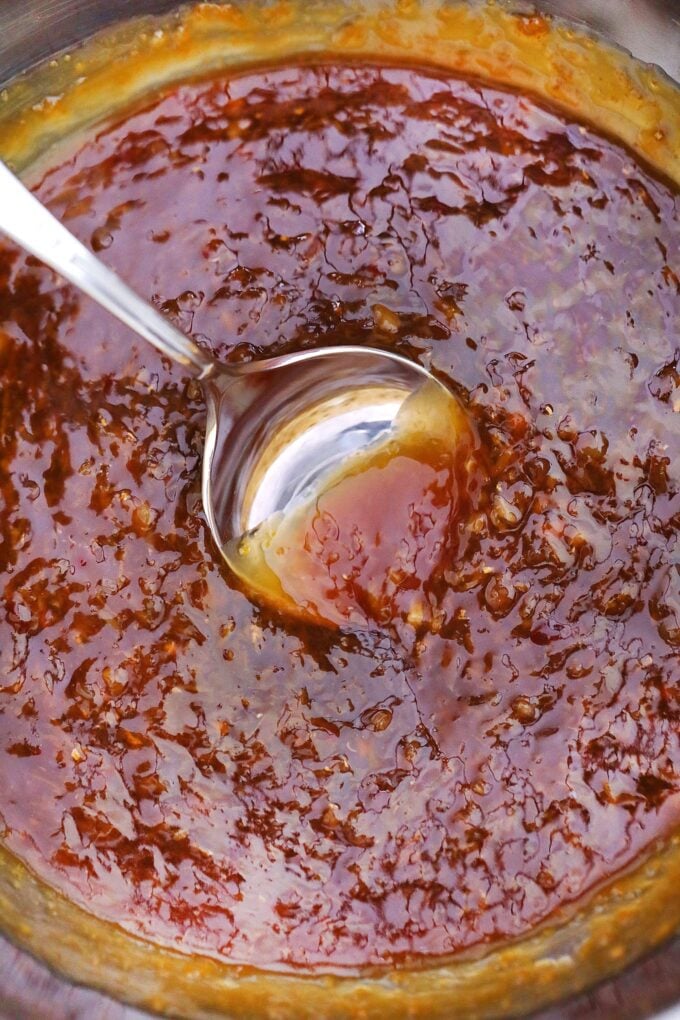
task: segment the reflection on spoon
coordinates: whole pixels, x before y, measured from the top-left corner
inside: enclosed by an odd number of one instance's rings
[[[363,627],[384,626],[400,618],[415,626],[432,623],[430,601],[431,581],[456,552],[457,525],[474,495],[481,478],[478,438],[461,405],[434,380],[428,379],[402,402],[388,428],[368,446],[349,455],[325,472],[311,491],[304,491],[286,509],[273,512],[251,531],[226,543],[224,554],[234,569],[258,595],[282,610],[325,625]],[[388,390],[374,395],[388,401]]]

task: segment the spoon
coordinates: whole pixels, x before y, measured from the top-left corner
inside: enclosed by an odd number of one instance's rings
[[[327,347],[244,364],[222,364],[206,353],[81,244],[39,201],[4,164],[0,163],[0,231],[80,289],[155,347],[185,367],[203,386],[207,407],[207,424],[202,469],[202,504],[212,536],[230,566],[243,577],[243,561],[235,552],[239,538],[275,516],[296,506],[344,462],[367,447],[388,438],[407,401],[433,387],[438,402],[445,398],[460,416],[460,408],[454,396],[424,368],[395,353],[359,346]]]

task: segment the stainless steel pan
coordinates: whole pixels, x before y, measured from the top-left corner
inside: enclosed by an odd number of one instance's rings
[[[110,25],[135,16],[165,14],[179,5],[173,0],[0,0],[0,86],[22,71],[61,50],[72,47]],[[572,21],[625,48],[641,60],[657,64],[674,80],[680,81],[680,0],[520,0],[503,0],[514,11],[542,10]],[[680,1020],[680,935],[660,950],[590,993],[558,1005],[541,1014],[540,1020],[642,1020],[653,1016],[665,1020]],[[97,992],[73,986],[0,937],[0,1020],[35,1020],[140,1020],[146,1015],[113,1002]]]

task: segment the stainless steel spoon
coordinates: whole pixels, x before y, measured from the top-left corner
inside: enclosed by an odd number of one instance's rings
[[[240,365],[220,364],[188,338],[79,242],[31,193],[7,167],[0,162],[0,231],[79,288],[164,354],[179,362],[203,384],[207,406],[207,427],[202,469],[202,503],[214,540],[231,566],[240,572],[229,551],[239,537],[308,496],[323,477],[368,444],[387,438],[405,401],[424,386],[435,386],[453,402],[455,398],[423,368],[398,354],[356,346],[323,348]]]

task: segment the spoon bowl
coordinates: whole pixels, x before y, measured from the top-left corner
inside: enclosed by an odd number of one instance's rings
[[[321,482],[353,455],[388,438],[405,401],[433,378],[426,370],[398,354],[370,348],[337,346],[297,353],[219,371],[206,382],[208,417],[203,466],[203,504],[213,536],[226,556],[229,543],[273,516],[289,509],[318,491]]]

